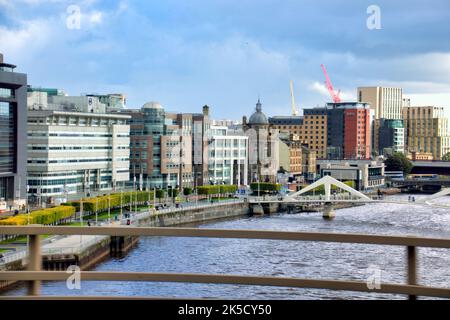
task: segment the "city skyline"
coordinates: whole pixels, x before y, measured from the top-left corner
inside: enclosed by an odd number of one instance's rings
[[[64,88],[69,94],[118,92],[127,94],[128,108],[139,108],[148,101],[158,101],[168,110],[193,112],[206,103],[212,107],[212,117],[216,119],[228,118],[240,120],[243,114],[251,114],[259,94],[265,112],[270,115],[290,113],[289,81],[293,79],[296,99],[302,109],[323,105],[331,100],[325,87],[320,64],[325,64],[336,89],[341,89],[342,99],[356,101],[356,87],[361,86],[391,86],[402,87],[406,96],[411,98],[412,105],[433,105],[445,107],[448,116],[450,109],[450,48],[446,36],[449,30],[450,4],[445,1],[433,1],[433,5],[415,2],[402,5],[377,0],[381,15],[381,30],[367,29],[368,8],[372,3],[367,1],[347,2],[338,5],[330,1],[296,3],[290,1],[282,4],[271,1],[256,3],[252,1],[200,3],[125,1],[93,1],[34,0],[10,1],[2,0],[0,4],[0,51],[5,54],[5,60],[18,65],[18,71],[27,73],[32,86]],[[75,12],[69,5],[76,5],[81,14],[79,28],[69,28],[68,20]]]

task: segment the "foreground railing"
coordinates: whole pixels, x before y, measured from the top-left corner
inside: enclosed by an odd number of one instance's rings
[[[30,236],[29,247],[29,263],[27,271],[0,271],[0,280],[13,281],[29,281],[29,294],[37,298],[40,293],[40,281],[57,281],[66,280],[68,275],[65,271],[41,271],[40,235],[47,234],[70,235],[140,236],[198,237],[280,240],[303,241],[314,241],[379,245],[405,246],[407,258],[407,284],[382,283],[379,289],[370,289],[366,282],[356,281],[328,280],[238,275],[155,273],[81,271],[80,276],[83,281],[139,281],[225,284],[274,286],[354,291],[379,293],[402,294],[408,295],[410,299],[414,299],[418,296],[424,296],[450,298],[450,288],[443,288],[423,286],[417,283],[417,247],[429,247],[450,249],[450,239],[357,234],[292,232],[253,230],[233,230],[186,228],[113,227],[86,227],[0,226],[0,234],[21,234]]]

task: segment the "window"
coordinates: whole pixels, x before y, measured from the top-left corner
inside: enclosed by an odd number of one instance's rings
[[[0,156],[0,173],[13,173],[15,170],[16,155],[15,132],[15,116],[16,110],[12,103],[0,102]]]
[[[14,98],[15,96],[15,91],[13,89],[5,88],[0,88],[0,97],[7,98]]]

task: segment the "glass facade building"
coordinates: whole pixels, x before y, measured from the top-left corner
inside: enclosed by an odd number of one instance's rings
[[[26,96],[27,78],[26,74],[18,73],[14,72],[15,66],[3,62],[3,57],[0,53],[0,200],[4,200],[14,207],[20,207],[25,203],[26,193],[26,119],[27,115],[26,104]]]

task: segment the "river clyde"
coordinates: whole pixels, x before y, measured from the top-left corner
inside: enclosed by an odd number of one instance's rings
[[[184,273],[207,273],[329,279],[366,281],[374,268],[381,271],[381,282],[406,283],[405,247],[338,243],[233,239],[151,237],[141,237],[138,245],[123,258],[112,258],[96,266],[93,270],[100,271],[171,272]],[[263,217],[258,216],[218,221],[195,225],[200,228],[241,229],[351,233],[387,235],[406,235],[442,238],[450,236],[450,210],[424,206],[396,204],[370,204],[362,206],[337,210],[335,220],[324,220],[320,213],[277,214]],[[310,289],[297,289],[278,287],[137,282],[95,282],[81,281],[81,290],[69,290],[64,282],[43,282],[42,295],[72,295],[145,296],[191,298],[262,299],[406,299],[404,295],[394,295]],[[450,287],[450,251],[446,249],[418,248],[419,284],[440,287]],[[26,295],[26,287],[22,285],[2,294],[9,295]],[[406,200],[409,195],[395,195],[388,198]],[[435,202],[450,204],[450,196]],[[417,201],[427,195],[415,195]]]

